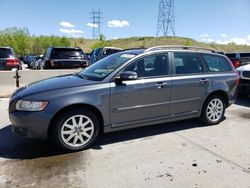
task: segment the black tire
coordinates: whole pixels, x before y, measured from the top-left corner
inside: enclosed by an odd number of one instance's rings
[[[202,109],[202,113],[200,118],[202,121],[203,122],[207,125],[215,125],[219,123],[223,120],[226,106],[225,104],[225,100],[219,95],[211,95],[213,96],[209,96],[206,100],[204,104]],[[208,107],[212,107],[210,106],[212,101],[214,101],[217,100],[221,101],[222,105],[222,111],[220,115],[218,115],[219,117],[213,121],[212,121],[210,117],[209,119],[209,115],[208,111],[209,111]]]
[[[66,112],[59,115],[54,122],[52,129],[52,133],[51,137],[55,144],[65,151],[69,152],[73,152],[83,150],[88,148],[95,142],[99,135],[100,131],[100,124],[99,120],[96,115],[96,114],[89,110],[85,109],[73,109],[71,110]],[[73,147],[67,144],[62,137],[61,133],[63,126],[66,122],[66,121],[75,116],[77,116],[78,115],[82,115],[87,117],[93,122],[93,126],[94,128],[92,136],[90,138],[84,145]],[[71,136],[70,134],[69,138]],[[73,133],[76,134],[78,133]],[[74,137],[71,139],[72,140]]]

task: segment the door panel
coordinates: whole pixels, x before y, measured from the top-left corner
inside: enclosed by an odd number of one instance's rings
[[[171,90],[171,79],[169,76],[168,78],[146,79],[134,81],[128,81],[124,82],[124,85],[117,85],[113,83],[111,85],[111,122],[113,127],[126,125],[131,124],[136,121],[137,123],[150,120],[162,118],[167,118],[169,115],[170,100]]]
[[[128,125],[135,123],[142,123],[146,121],[151,121],[163,119],[169,116],[170,105],[171,91],[171,77],[169,77],[171,70],[169,66],[169,58],[168,54],[164,54],[159,54],[149,55],[139,59],[134,62],[130,63],[123,71],[131,71],[136,72],[139,78],[136,80],[130,81],[126,81],[121,85],[117,85],[111,82],[111,123],[113,127],[123,126]]]
[[[206,72],[203,64],[199,56],[195,53],[188,53],[180,52],[178,53],[173,53],[173,71],[175,75],[172,78],[172,85],[173,83],[171,102],[171,115],[175,116],[193,113],[198,113],[201,109],[201,105],[207,89],[212,80],[206,79],[205,72]]]

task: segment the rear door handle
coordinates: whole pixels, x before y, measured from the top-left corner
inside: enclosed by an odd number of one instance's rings
[[[206,83],[211,79],[202,78],[200,80],[201,83]]]

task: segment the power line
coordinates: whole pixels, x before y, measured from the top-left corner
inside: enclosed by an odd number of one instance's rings
[[[101,32],[101,28],[100,26],[102,22],[101,21],[102,17],[103,19],[102,14],[102,12],[100,10],[96,11],[93,10],[91,13],[91,17],[90,17],[92,24],[92,37],[93,39],[97,39],[100,36]]]
[[[163,32],[163,36],[169,36],[169,32],[170,34],[171,32],[172,36],[175,36],[175,15],[174,4],[174,0],[160,0],[158,16],[157,27],[156,36],[159,36],[161,32],[162,34]]]

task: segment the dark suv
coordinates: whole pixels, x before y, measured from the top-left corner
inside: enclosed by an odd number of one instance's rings
[[[42,65],[43,69],[53,69],[72,68],[83,68],[88,66],[88,62],[87,58],[82,50],[83,49],[81,49],[77,47],[49,47],[46,52],[44,56],[44,59]]]
[[[229,53],[225,53],[225,54],[232,62],[235,68],[249,64],[250,64],[250,52],[233,52]]]
[[[18,68],[21,69],[21,63],[18,58],[13,49],[9,47],[0,47],[0,70],[10,70],[14,68]]]
[[[91,54],[90,61],[90,65],[91,65],[98,61],[99,60],[100,60],[112,54],[122,51],[123,49],[115,47],[101,47],[103,48],[98,48],[94,49],[92,53]]]
[[[50,138],[63,149],[74,151],[89,147],[97,138],[100,134],[125,129],[174,121],[200,117],[205,124],[212,125],[220,123],[223,119],[225,111],[235,100],[237,86],[239,79],[238,75],[230,60],[224,56],[205,49],[193,47],[161,46],[145,49],[123,51],[109,56],[97,62],[86,69],[76,74],[55,77],[31,84],[16,91],[10,99],[9,108],[9,116],[14,131],[19,135],[32,138]]]

